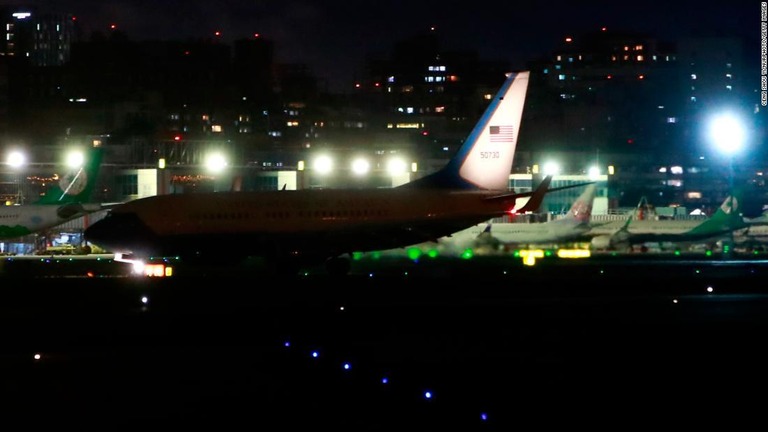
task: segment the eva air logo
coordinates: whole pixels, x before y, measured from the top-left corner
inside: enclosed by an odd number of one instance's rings
[[[733,213],[738,207],[738,202],[734,197],[730,197],[730,198],[723,202],[722,206],[721,204],[721,209],[724,213],[729,214]]]
[[[82,169],[77,171],[71,171],[62,176],[59,185],[65,195],[78,195],[85,189],[87,182],[87,175]]]

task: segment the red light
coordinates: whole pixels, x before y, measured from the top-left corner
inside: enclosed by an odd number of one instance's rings
[[[173,141],[180,141],[182,139],[181,135],[175,135],[173,139],[175,140]]]
[[[428,136],[429,134],[429,132],[425,130],[421,132],[422,136]]]
[[[75,17],[74,15],[72,18],[72,21],[76,21],[77,19],[76,15]]]
[[[569,43],[572,42],[572,38],[570,37],[566,37],[565,40],[565,42]]]
[[[628,145],[629,144],[633,144],[634,140],[633,142],[633,138],[632,140],[631,138],[627,140]]]
[[[254,38],[259,38],[260,36],[260,34],[259,33],[255,33],[254,36]]]
[[[607,74],[606,79],[612,79],[612,75],[608,75]]]
[[[215,34],[215,36],[219,37],[220,35],[221,37],[221,33],[220,31],[216,31]]]
[[[114,30],[115,29],[117,28],[116,24],[110,24],[110,29]]]

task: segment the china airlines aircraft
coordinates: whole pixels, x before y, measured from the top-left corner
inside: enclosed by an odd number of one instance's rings
[[[162,195],[133,200],[114,207],[103,219],[91,225],[84,233],[87,240],[114,253],[141,259],[176,256],[182,259],[214,260],[218,257],[260,256],[272,264],[269,268],[295,271],[301,266],[325,263],[329,273],[344,274],[349,271],[351,253],[399,248],[439,238],[494,217],[501,216],[513,209],[518,198],[531,196],[532,192],[512,193],[508,187],[528,84],[529,71],[510,73],[463,145],[445,167],[431,174],[394,188],[382,189],[337,189],[222,192]]]

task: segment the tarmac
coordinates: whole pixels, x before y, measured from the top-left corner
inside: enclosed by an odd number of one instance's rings
[[[412,259],[367,257],[354,262],[351,275],[341,278],[310,271],[289,277],[270,275],[257,265],[223,267],[187,267],[177,262],[171,277],[150,277],[131,274],[129,266],[108,259],[24,258],[2,262],[3,300],[0,304],[1,360],[5,420],[34,420],[34,424],[110,429],[132,422],[166,421],[175,428],[213,424],[219,430],[254,428],[288,431],[313,427],[340,430],[503,430],[557,427],[654,427],[703,423],[730,417],[731,429],[746,420],[763,421],[768,319],[768,263],[759,257],[596,257],[570,260],[546,258],[529,267],[518,258]]]

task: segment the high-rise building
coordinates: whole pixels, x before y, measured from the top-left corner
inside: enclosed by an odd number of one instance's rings
[[[0,7],[0,18],[2,22],[3,36],[0,40],[0,55],[28,59],[31,65],[40,67],[64,65],[69,59],[71,45],[75,32],[75,19],[71,14],[46,12],[41,14],[36,7],[12,6]]]

